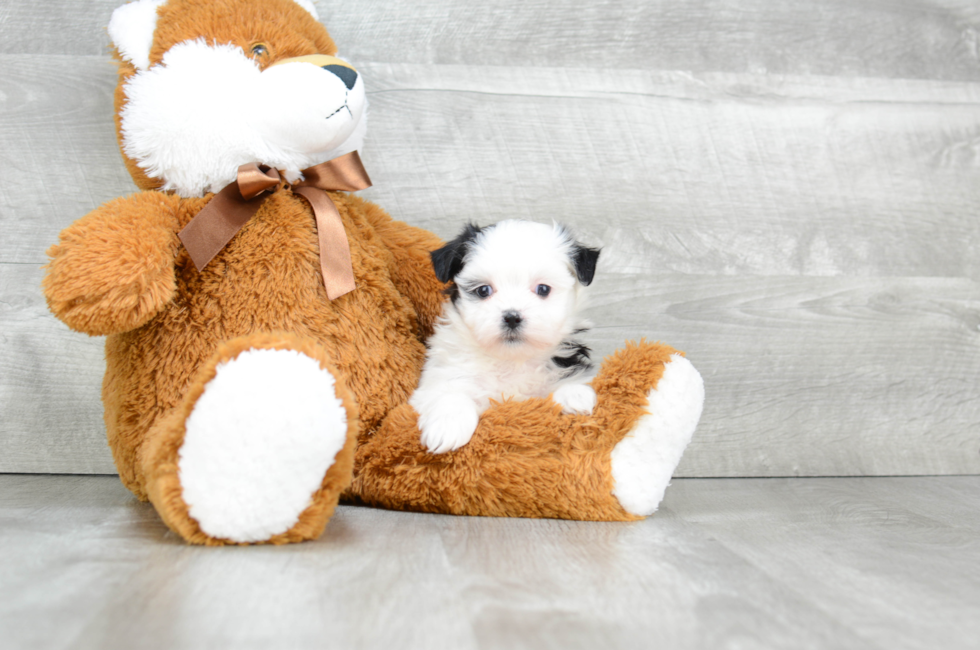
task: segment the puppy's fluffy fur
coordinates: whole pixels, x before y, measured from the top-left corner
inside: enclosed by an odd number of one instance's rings
[[[421,443],[433,453],[445,453],[468,443],[491,399],[543,397],[551,396],[568,413],[589,414],[597,398],[589,383],[591,367],[589,348],[572,338],[588,328],[577,316],[582,302],[582,291],[593,279],[599,251],[577,243],[564,227],[510,219],[486,228],[468,225],[458,237],[431,255],[438,280],[452,283],[447,291],[450,298],[429,342],[429,351],[419,385],[409,402],[420,415]]]

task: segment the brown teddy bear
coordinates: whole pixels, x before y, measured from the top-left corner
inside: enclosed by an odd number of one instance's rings
[[[468,515],[550,517],[590,520],[633,520],[654,512],[700,416],[704,388],[699,375],[683,356],[663,344],[632,344],[605,360],[593,384],[598,397],[593,415],[565,415],[550,398],[500,402],[486,411],[471,442],[453,453],[433,454],[424,450],[409,399],[425,358],[425,341],[441,311],[445,288],[433,271],[429,253],[443,245],[433,234],[391,219],[381,208],[347,193],[370,184],[356,154],[365,134],[365,81],[342,59],[309,0],[139,0],[116,9],[108,28],[119,64],[116,110],[117,135],[127,167],[142,192],[109,202],[66,228],[52,249],[43,288],[53,314],[77,331],[107,336],[103,398],[108,439],[121,479],[138,498],[151,501],[167,525],[193,544],[282,543],[316,538],[340,499],[389,508]]]

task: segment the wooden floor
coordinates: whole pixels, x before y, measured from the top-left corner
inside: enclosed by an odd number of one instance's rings
[[[460,518],[341,507],[320,541],[288,547],[202,548],[184,545],[162,525],[151,508],[136,501],[114,477],[1,475],[0,484],[0,645],[4,648],[322,648],[659,648],[883,648],[975,649],[980,638],[980,477],[789,479],[676,479],[658,515],[637,524],[589,523],[542,520]]]

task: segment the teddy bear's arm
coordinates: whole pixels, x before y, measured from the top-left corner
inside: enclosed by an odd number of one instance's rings
[[[420,333],[423,338],[430,336],[435,322],[441,313],[445,297],[443,293],[445,285],[436,278],[429,253],[441,247],[443,243],[439,237],[428,231],[393,219],[377,205],[364,201],[362,205],[366,217],[387,246],[393,257],[390,268],[393,280],[398,290],[410,300],[416,311],[420,327]]]
[[[143,193],[110,201],[69,226],[60,234],[59,242],[47,250],[50,261],[42,284],[50,310],[72,329],[92,335],[104,335],[129,331],[146,323],[172,299],[176,285],[174,267],[175,253],[179,247],[177,210],[179,203],[178,197],[157,192]]]

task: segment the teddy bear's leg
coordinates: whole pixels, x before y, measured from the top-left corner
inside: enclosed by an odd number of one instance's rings
[[[312,342],[290,335],[253,335],[225,343],[192,383],[183,402],[149,432],[140,459],[149,498],[169,527],[192,543],[214,544],[300,541],[318,537],[332,513],[342,490],[349,484],[358,428],[357,411],[353,398],[330,365],[326,353]]]
[[[467,515],[545,517],[590,520],[636,520],[654,511],[697,423],[703,400],[703,386],[694,366],[669,346],[644,342],[624,348],[605,360],[593,383],[598,399],[592,415],[567,415],[551,400],[506,401],[485,411],[473,439],[459,450],[445,454],[429,454],[420,446],[416,414],[407,404],[395,409],[373,436],[364,435],[356,451],[354,480],[347,496],[355,501],[391,508]]]

